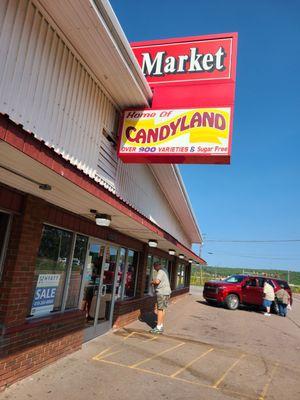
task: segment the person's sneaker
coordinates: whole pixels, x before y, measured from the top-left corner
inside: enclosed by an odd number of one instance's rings
[[[266,312],[263,314],[266,316],[271,316],[271,314]]]
[[[153,334],[159,334],[163,333],[163,328],[159,329],[156,327],[152,329],[149,331],[149,332]]]

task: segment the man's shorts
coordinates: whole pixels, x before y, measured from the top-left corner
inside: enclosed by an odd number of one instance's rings
[[[274,301],[264,299],[263,302],[263,306],[266,307],[271,307],[271,306],[273,302]]]
[[[169,295],[165,295],[157,294],[157,309],[159,310],[163,310],[167,309],[170,296]]]

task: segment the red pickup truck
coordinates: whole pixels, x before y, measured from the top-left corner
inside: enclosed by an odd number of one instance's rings
[[[225,304],[230,310],[234,310],[238,308],[240,304],[248,305],[261,306],[263,302],[263,288],[265,280],[268,280],[274,288],[275,294],[279,289],[284,288],[288,292],[291,298],[291,305],[292,303],[292,292],[287,282],[283,280],[275,278],[262,276],[256,276],[237,274],[239,275],[233,275],[223,280],[217,281],[210,281],[205,283],[203,292],[203,296],[209,304]],[[278,308],[275,301],[272,308],[273,312],[278,313]]]

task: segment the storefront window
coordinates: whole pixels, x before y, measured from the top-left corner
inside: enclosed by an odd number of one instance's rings
[[[114,276],[116,269],[117,256],[118,250],[117,248],[112,246],[108,246],[107,248],[105,261],[104,265],[103,280],[103,285],[105,285],[105,292],[111,294],[114,282]]]
[[[54,312],[78,307],[82,277],[84,267],[87,248],[88,238],[62,229],[50,226],[44,226],[38,254],[36,261],[35,277],[33,287],[32,300],[29,311],[29,316],[39,317]]]
[[[132,250],[128,250],[127,266],[126,277],[125,285],[124,298],[128,298],[133,297],[135,296],[136,282],[137,273],[138,257],[138,253]]]
[[[145,294],[153,294],[153,289],[151,285],[151,281],[156,278],[156,276],[157,272],[155,271],[153,267],[154,263],[159,262],[163,268],[168,274],[170,279],[169,268],[169,263],[167,259],[156,257],[158,256],[148,255],[147,265],[146,274],[145,290],[144,291]]]
[[[177,282],[176,286],[177,288],[181,288],[185,286],[186,268],[187,267],[183,264],[178,264],[177,273]]]
[[[97,300],[98,296],[101,277],[101,273],[103,265],[103,258],[105,254],[106,250],[105,246],[98,243],[90,243],[86,266],[84,271],[83,282],[83,296],[82,303],[80,308],[85,312],[86,318],[86,322],[87,326],[93,325],[96,312]],[[101,311],[101,315],[105,314],[105,309]]]
[[[118,276],[116,284],[116,299],[118,299],[122,297],[122,293],[123,281],[125,276],[126,258],[126,249],[122,248],[121,247],[120,252],[118,266],[117,270]]]
[[[91,242],[87,253],[89,238],[85,236],[54,227],[44,226],[36,263],[35,277],[33,285],[32,300],[29,306],[28,316],[35,317],[46,315],[50,313],[79,307],[79,300],[82,299],[81,309],[86,311],[87,319],[93,319],[98,292],[101,288],[101,298],[99,314],[101,318],[109,319],[110,308],[113,297],[113,287],[117,299],[131,298],[135,296],[138,264],[138,253],[133,250]]]
[[[76,235],[76,240],[72,262],[72,265],[70,275],[68,288],[68,292],[66,304],[66,309],[77,308],[79,303],[80,289],[82,280],[82,276],[84,268],[86,255],[88,241],[88,237],[80,235]]]
[[[160,261],[161,266],[162,266],[165,271],[168,271],[168,260],[163,258],[161,258]]]
[[[147,262],[146,270],[145,287],[144,293],[147,294],[151,294],[151,284],[152,266],[152,260],[153,256],[152,255],[148,255]]]
[[[10,220],[10,214],[2,212],[0,212],[0,279],[1,279],[4,262],[6,247],[7,246]]]
[[[121,248],[120,250],[119,261],[118,274],[116,290],[116,298],[119,299],[131,298],[135,296],[136,284],[137,273],[138,259],[138,253],[132,250]]]

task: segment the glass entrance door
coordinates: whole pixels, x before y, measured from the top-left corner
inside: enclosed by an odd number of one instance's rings
[[[118,248],[113,246],[94,241],[90,241],[83,281],[82,304],[82,308],[85,312],[86,320],[85,341],[89,340],[94,337],[104,333],[111,328],[113,313],[113,308],[115,295],[115,289],[117,278],[115,273],[119,255]]]

